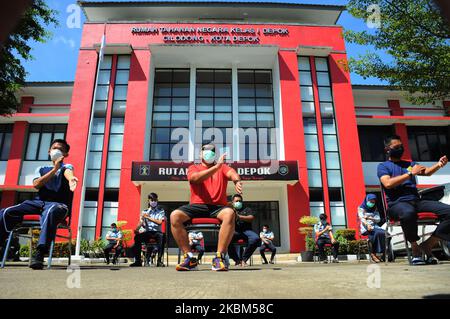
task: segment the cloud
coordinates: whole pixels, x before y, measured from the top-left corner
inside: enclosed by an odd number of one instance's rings
[[[67,38],[63,36],[59,36],[55,38],[54,37],[53,41],[55,44],[62,43],[64,45],[68,46],[72,49],[74,49],[76,45],[75,41],[71,38]]]

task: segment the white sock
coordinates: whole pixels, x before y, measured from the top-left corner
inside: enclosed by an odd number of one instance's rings
[[[192,252],[188,252],[187,255],[191,258],[193,258],[193,253]]]

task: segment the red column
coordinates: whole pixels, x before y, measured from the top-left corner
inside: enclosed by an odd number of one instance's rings
[[[406,124],[400,123],[396,123],[394,124],[395,134],[399,135],[403,143],[404,148],[404,152],[403,159],[407,160],[411,160],[411,154],[410,150]],[[388,105],[391,111],[391,115],[394,116],[403,116],[404,114],[403,110],[401,109],[400,102],[399,100],[388,100]]]
[[[134,185],[131,181],[131,171],[132,161],[144,160],[144,147],[146,131],[147,112],[147,108],[151,101],[148,101],[148,93],[150,73],[150,62],[151,58],[150,51],[146,50],[134,50],[131,56],[130,72],[128,86],[127,104],[125,116],[123,146],[120,183],[118,220],[125,220],[129,222],[126,228],[134,228],[139,219],[140,205],[140,188]]]
[[[335,110],[335,114],[337,125],[343,183],[346,210],[347,214],[347,224],[348,228],[357,229],[357,224],[356,209],[365,195],[365,188],[358,134],[356,116],[349,71],[347,65],[347,59],[345,54],[331,54],[329,58],[329,64]]]
[[[73,90],[69,117],[70,119],[67,130],[66,138],[71,147],[70,154],[67,162],[74,165],[74,172],[79,180],[78,186],[75,192],[72,208],[72,228],[75,237],[77,234],[78,220],[81,196],[81,191],[83,183],[83,176],[85,161],[85,156],[87,149],[87,142],[93,95],[95,83],[98,53],[94,50],[79,50],[78,62]]]
[[[29,123],[22,121],[14,123],[11,143],[11,147],[6,169],[4,185],[17,185],[19,181],[22,161],[22,157],[25,147],[26,135],[28,124]],[[2,194],[1,207],[7,207],[13,205],[15,202],[15,191],[4,191]],[[29,112],[30,107],[34,102],[34,97],[22,97],[21,101],[21,105],[19,109],[20,112]]]
[[[297,160],[299,164],[299,175],[300,181],[294,185],[287,185],[288,205],[288,215],[290,239],[290,252],[295,253],[299,252],[305,248],[304,237],[300,235],[298,228],[300,227],[299,220],[302,216],[310,214],[306,160],[303,123],[298,73],[298,64],[296,52],[288,51],[280,51],[278,55],[280,78],[282,109],[282,119],[284,136],[285,160]]]

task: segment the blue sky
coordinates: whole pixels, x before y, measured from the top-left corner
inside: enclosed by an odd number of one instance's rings
[[[81,37],[82,26],[85,18],[81,12],[81,23],[79,28],[68,27],[67,21],[73,11],[67,12],[71,5],[76,4],[76,0],[46,0],[47,4],[52,8],[58,11],[59,26],[50,28],[49,31],[52,32],[52,37],[45,43],[31,43],[34,60],[22,62],[28,74],[26,78],[27,81],[73,81],[75,75],[78,53]],[[355,19],[348,12],[343,12],[338,22],[342,26],[347,29],[358,30],[362,30],[367,28],[363,21]],[[258,0],[258,2],[281,2],[315,4],[323,4],[344,5],[349,1],[345,0],[323,0],[317,1],[309,0]],[[378,79],[374,78],[365,79],[352,72],[351,79],[353,84],[386,84]],[[349,57],[356,57],[360,54],[365,53],[369,48],[347,43],[346,46]]]

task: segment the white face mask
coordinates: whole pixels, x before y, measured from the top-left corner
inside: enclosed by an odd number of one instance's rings
[[[54,149],[50,151],[50,157],[52,161],[56,161],[59,158],[63,156],[63,153],[58,149]]]

